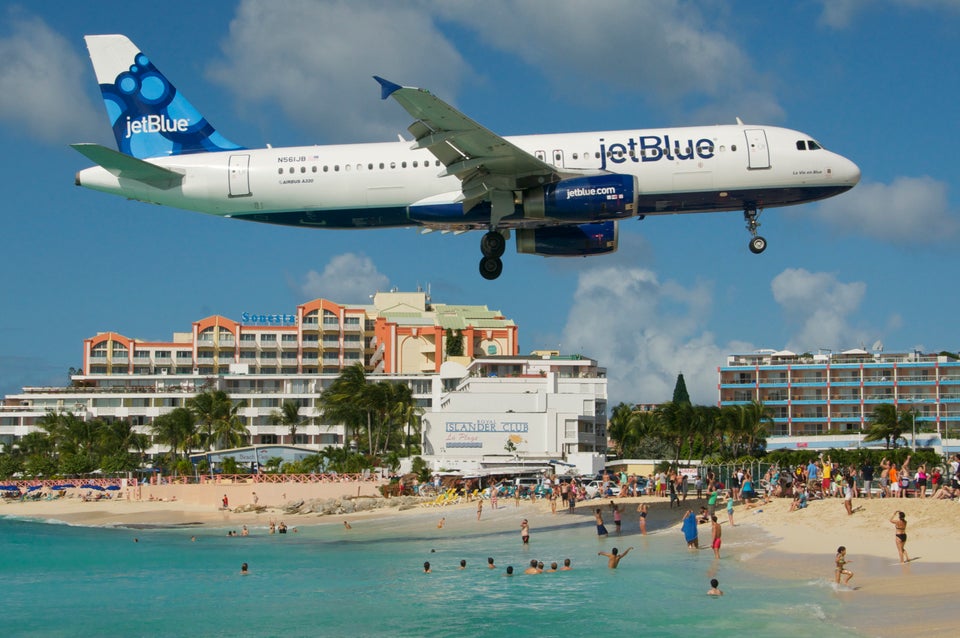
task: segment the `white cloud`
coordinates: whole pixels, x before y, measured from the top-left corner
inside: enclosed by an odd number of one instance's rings
[[[0,38],[0,114],[0,121],[12,129],[20,130],[45,142],[58,144],[96,139],[106,130],[105,113],[99,111],[87,100],[84,83],[93,78],[86,60],[79,57],[66,40],[40,19],[22,15],[18,12],[10,21],[11,34]]]
[[[960,0],[889,0],[885,3],[874,0],[821,0],[822,10],[820,22],[834,29],[841,29],[850,25],[858,14],[869,9],[879,10],[885,10],[884,3],[912,9],[924,9],[930,11],[936,11],[949,10],[956,11],[960,10]]]
[[[727,121],[739,114],[762,122],[782,118],[782,110],[771,92],[764,93],[762,87],[769,83],[753,69],[748,57],[723,26],[726,16],[721,14],[705,15],[705,11],[724,11],[723,5],[708,6],[671,0],[638,3],[631,0],[608,0],[592,3],[588,10],[580,0],[552,0],[548,2],[517,2],[509,0],[488,0],[480,12],[473,4],[440,2],[436,8],[443,16],[477,32],[489,45],[514,55],[549,78],[558,92],[583,99],[618,99],[618,94],[639,94],[653,102],[673,107],[701,100],[712,106],[700,109],[699,117]]]
[[[850,320],[859,308],[866,294],[866,284],[862,282],[840,282],[834,274],[821,272],[813,273],[806,270],[790,268],[783,271],[772,280],[771,287],[775,301],[781,306],[787,326],[797,330],[786,345],[789,349],[800,352],[815,351],[820,348],[843,350],[857,345],[864,340],[864,332],[850,325]]]
[[[340,303],[365,304],[370,303],[369,295],[381,290],[386,290],[389,284],[389,278],[378,271],[372,260],[366,256],[350,253],[346,253],[331,258],[322,273],[312,270],[305,274],[302,284],[297,285],[297,292],[306,299],[324,298],[334,300]]]
[[[960,225],[958,212],[950,208],[946,184],[929,177],[898,177],[891,184],[873,183],[862,183],[841,197],[828,199],[817,207],[817,215],[829,224],[843,231],[901,244],[922,244],[952,240],[956,238]]]
[[[243,0],[222,46],[225,58],[209,67],[209,76],[232,91],[239,100],[279,106],[290,120],[307,132],[330,140],[355,141],[359,130],[366,140],[393,140],[409,123],[409,117],[394,105],[385,106],[377,97],[380,89],[371,76],[380,75],[401,84],[426,86],[449,101],[469,71],[459,52],[436,27],[429,13],[417,4],[373,2],[362,0],[351,2],[319,2],[311,0],[293,0],[283,3],[282,9],[273,3]]]
[[[581,274],[562,339],[564,351],[582,353],[595,359],[608,370],[609,384],[608,392],[611,402],[630,401],[657,402],[670,400],[678,373],[682,372],[692,400],[696,403],[712,404],[716,402],[717,367],[729,352],[752,349],[749,345],[737,342],[717,345],[713,334],[705,329],[712,307],[713,283],[700,282],[688,287],[672,281],[660,282],[655,272],[643,268],[600,267],[586,270]]]

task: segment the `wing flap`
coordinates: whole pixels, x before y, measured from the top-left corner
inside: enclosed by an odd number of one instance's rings
[[[120,178],[137,181],[161,189],[166,190],[179,186],[182,182],[184,175],[180,173],[133,157],[101,145],[89,143],[80,143],[70,145],[86,157],[112,174]]]

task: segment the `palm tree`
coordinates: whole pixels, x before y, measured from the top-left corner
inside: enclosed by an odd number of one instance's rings
[[[101,449],[104,454],[120,451],[127,454],[132,450],[137,456],[141,458],[150,444],[148,436],[137,431],[130,421],[117,420],[107,423],[101,431]]]
[[[230,447],[234,447],[243,443],[244,437],[249,436],[249,432],[243,423],[238,411],[245,406],[245,402],[234,403],[228,394],[222,390],[210,390],[198,394],[187,401],[186,405],[195,416],[198,427],[196,434],[196,444],[209,452],[214,444],[226,444]]]
[[[625,450],[629,448],[633,442],[633,435],[636,431],[634,425],[634,407],[622,402],[614,407],[607,424],[607,430],[608,436],[614,443],[617,456],[624,459]]]
[[[370,400],[370,394],[364,368],[360,362],[343,370],[330,386],[320,394],[319,404],[325,421],[345,424],[349,437],[351,431],[355,440],[366,423],[369,450],[373,447],[371,422],[373,409]]]
[[[197,428],[194,413],[187,408],[181,407],[173,410],[169,413],[160,416],[155,419],[151,427],[156,440],[169,446],[170,453],[172,460],[176,459],[178,451],[183,447],[184,452],[188,450],[189,442],[196,437]]]
[[[870,417],[870,427],[863,441],[885,441],[885,446],[888,450],[892,443],[896,448],[896,442],[906,428],[912,425],[912,420],[915,416],[912,411],[898,411],[895,405],[888,403],[876,405]]]
[[[212,442],[217,449],[240,447],[249,441],[250,432],[239,413],[243,406],[243,402],[236,404],[230,403],[229,407],[224,406],[224,412],[215,422],[212,434]]]
[[[389,450],[390,435],[395,429],[400,436],[401,441],[405,441],[406,445],[402,445],[409,455],[409,432],[411,421],[417,419],[422,410],[415,402],[412,391],[407,383],[392,383],[388,394],[389,402],[387,414],[388,424],[387,435],[384,445],[384,449]]]
[[[671,401],[660,405],[656,408],[657,420],[659,424],[659,435],[669,443],[673,449],[674,455],[674,466],[678,463],[685,443],[690,441],[696,433],[695,425],[696,419],[695,409],[690,403],[682,402],[675,403]]]
[[[751,454],[761,442],[765,442],[769,429],[774,424],[769,409],[761,402],[755,400],[747,404],[741,404],[725,406],[722,410],[722,419],[725,437],[728,443],[728,451],[730,455],[735,457],[744,452]]]
[[[291,400],[287,400],[282,403],[280,410],[271,414],[270,418],[271,424],[284,426],[288,428],[290,433],[291,443],[294,445],[298,427],[308,422],[300,416],[299,411],[300,407],[297,401]]]

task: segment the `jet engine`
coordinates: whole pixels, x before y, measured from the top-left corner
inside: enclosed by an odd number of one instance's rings
[[[618,221],[605,221],[601,222],[547,227],[532,229],[517,229],[516,234],[516,247],[518,253],[533,254],[544,256],[586,256],[611,253],[617,251],[618,237]]]

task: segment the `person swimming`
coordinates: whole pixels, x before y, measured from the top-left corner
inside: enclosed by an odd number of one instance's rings
[[[718,579],[714,578],[710,580],[711,589],[707,591],[707,595],[712,596],[723,596],[724,592],[719,589],[719,583]]]

